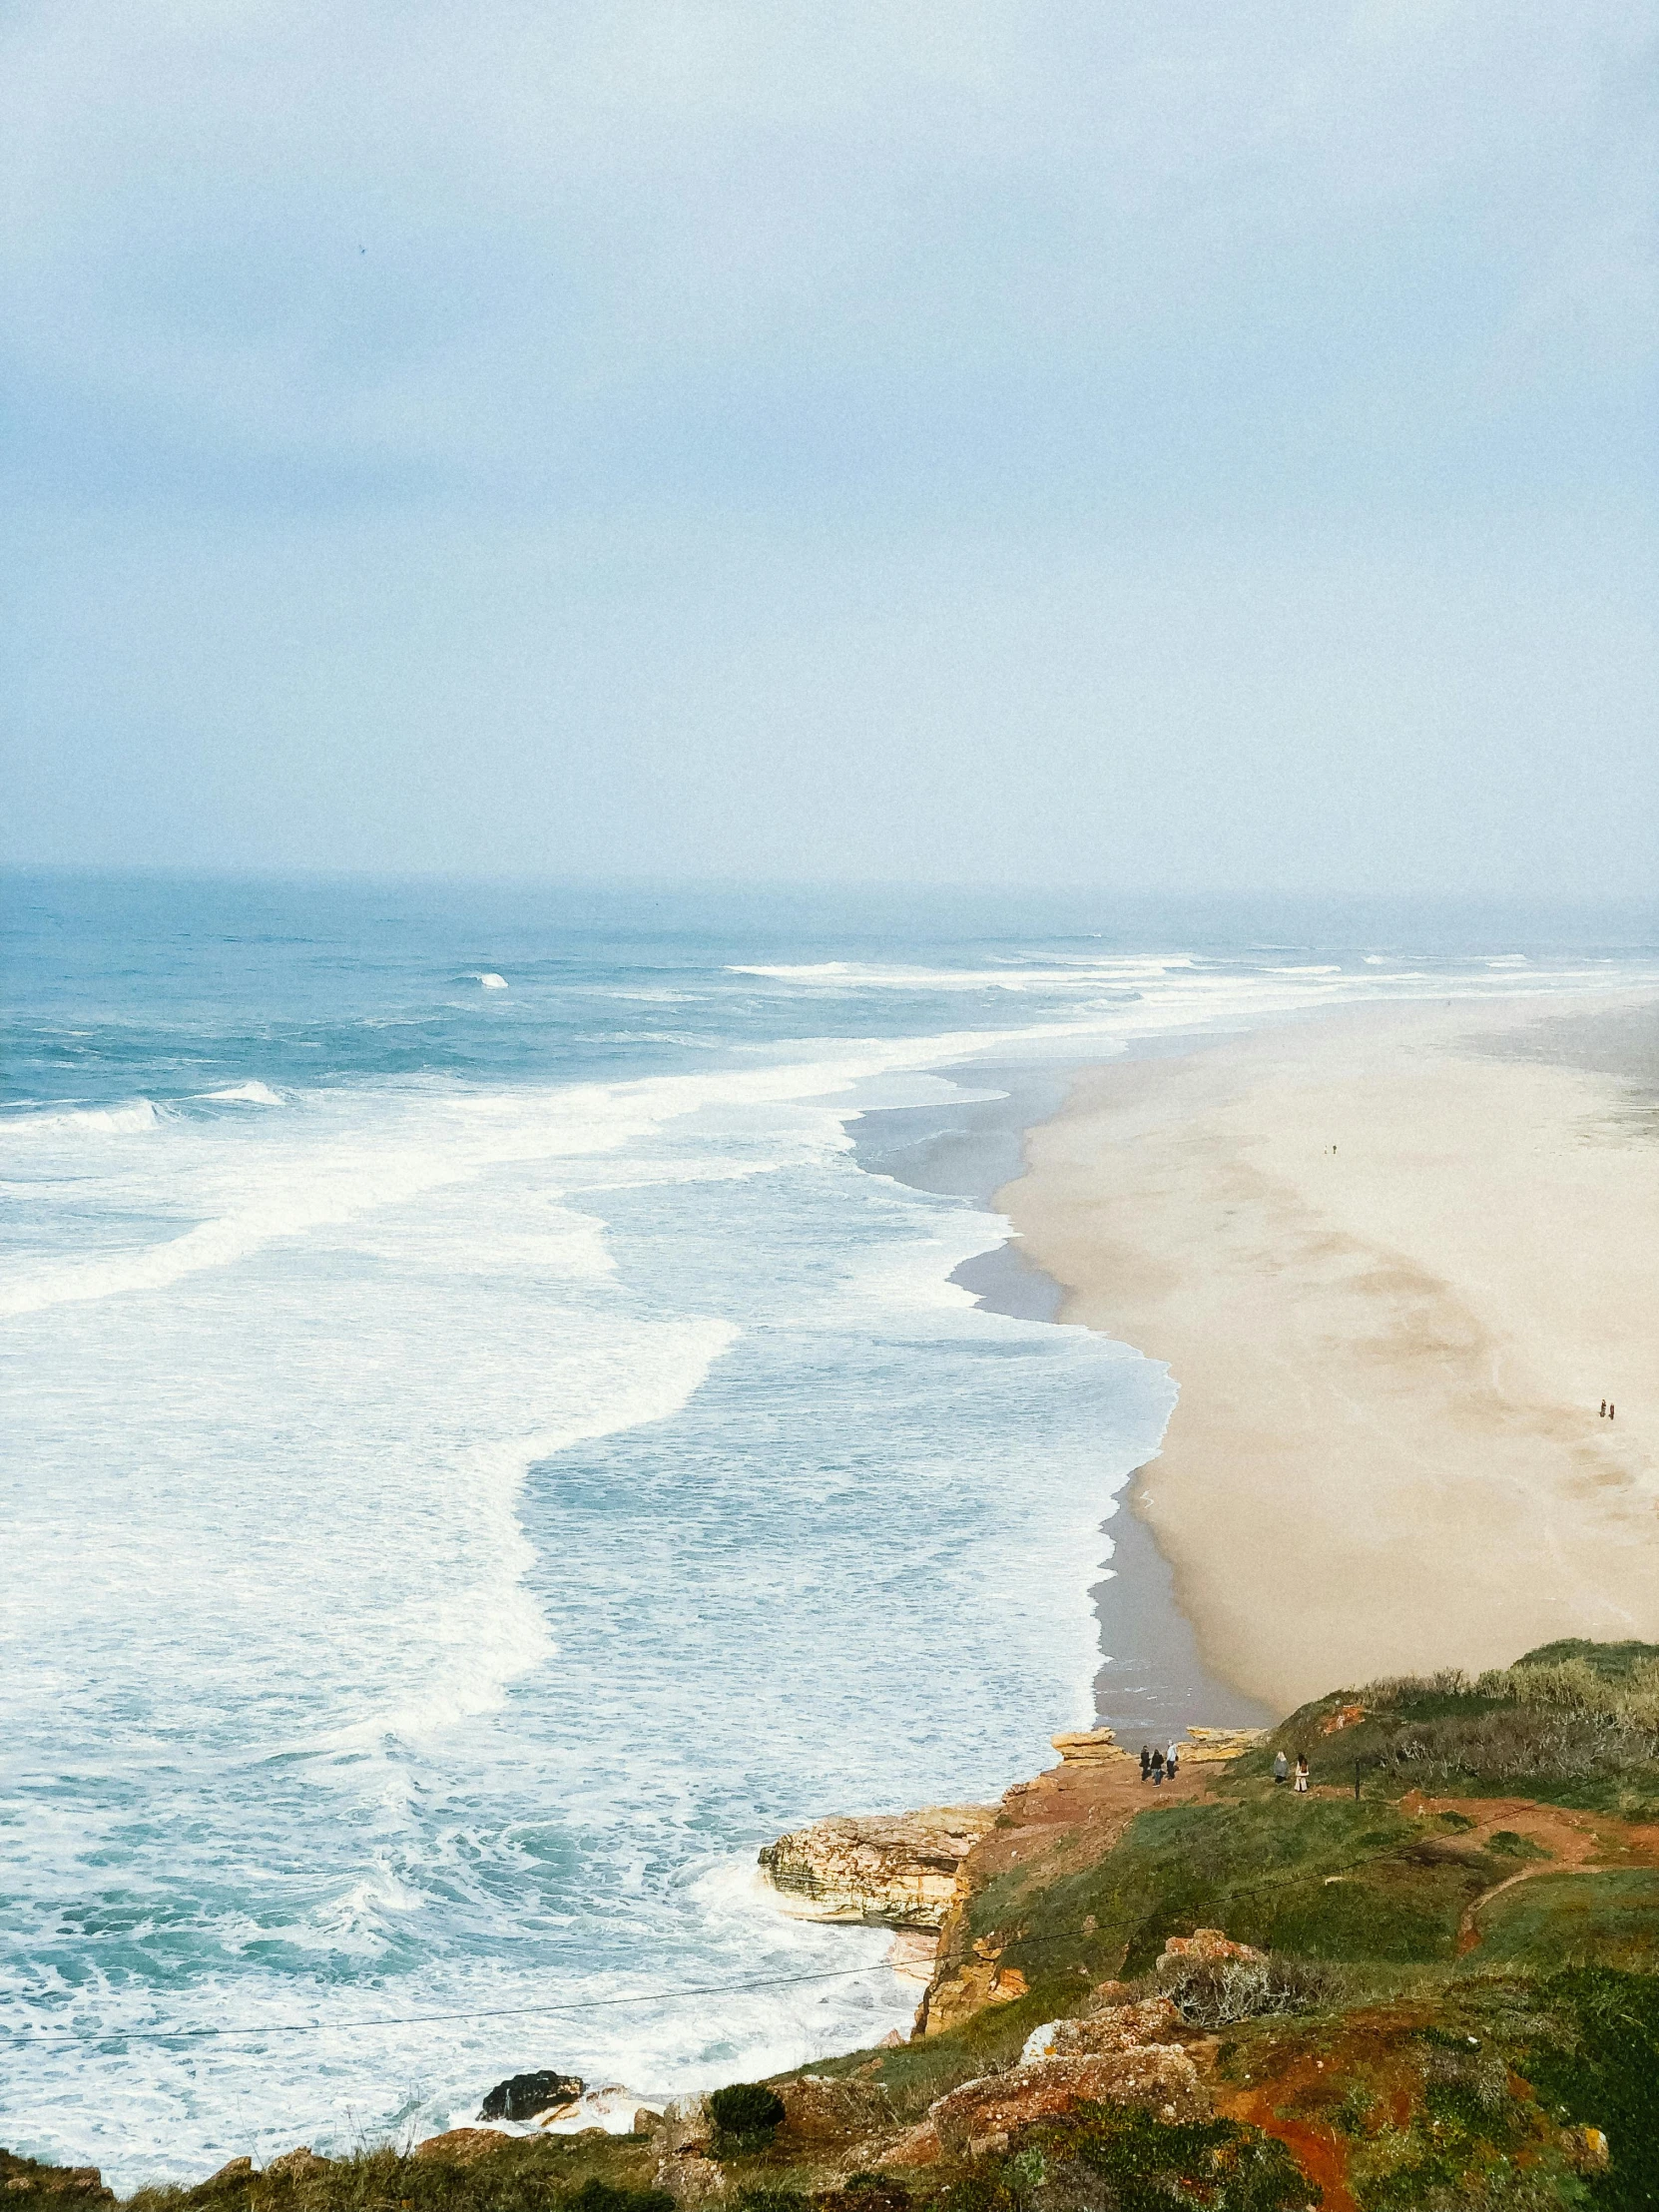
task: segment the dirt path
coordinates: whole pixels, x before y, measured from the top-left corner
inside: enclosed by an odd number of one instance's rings
[[[1457,1813],[1472,1823],[1460,1840],[1484,1850],[1498,1833],[1518,1834],[1548,1856],[1527,1864],[1474,1900],[1461,1917],[1456,1945],[1459,1957],[1476,1947],[1480,1940],[1479,1918],[1492,1901],[1524,1881],[1540,1875],[1599,1871],[1609,1866],[1659,1864],[1659,1829],[1521,1799],[1431,1797],[1412,1791],[1401,1802],[1404,1811],[1418,1816]]]

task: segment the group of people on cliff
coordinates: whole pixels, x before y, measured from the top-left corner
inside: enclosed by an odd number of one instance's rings
[[[1166,1779],[1174,1780],[1179,1771],[1181,1746],[1173,1740],[1166,1749],[1153,1749],[1143,1744],[1140,1753],[1141,1780],[1160,1787]],[[1307,1795],[1310,1785],[1310,1767],[1306,1753],[1298,1752],[1295,1771],[1295,1792]],[[1287,1754],[1281,1749],[1274,1761],[1273,1778],[1276,1786],[1283,1786],[1291,1775]]]

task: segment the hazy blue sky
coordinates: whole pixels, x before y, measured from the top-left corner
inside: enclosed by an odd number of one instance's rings
[[[7,849],[21,859],[1472,890],[1643,893],[1659,882],[1654,427],[1659,20],[1648,0],[939,0],[607,3],[603,0],[11,0],[0,20],[0,143],[12,213],[0,245],[0,334],[7,386]]]

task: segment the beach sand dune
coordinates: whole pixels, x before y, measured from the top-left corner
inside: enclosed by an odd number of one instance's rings
[[[1174,1058],[1088,1070],[1058,1115],[1027,1135],[1027,1172],[998,1196],[1032,1258],[1067,1288],[1063,1314],[1169,1363],[1181,1392],[1160,1459],[1143,1474],[1135,1499],[1166,1553],[1206,1658],[1220,1674],[1281,1710],[1333,1687],[1395,1671],[1495,1665],[1560,1635],[1659,1638],[1659,1124],[1644,1038],[1659,1040],[1659,1003],[1624,999],[1563,1023],[1559,1002],[1354,1011]]]

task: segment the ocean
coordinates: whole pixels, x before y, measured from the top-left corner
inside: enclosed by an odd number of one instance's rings
[[[1276,941],[1221,913],[1100,922],[1078,900],[38,874],[9,881],[4,1098],[4,1611],[0,2142],[136,2184],[309,2143],[320,2151],[462,2123],[502,2074],[548,2064],[644,2097],[779,2068],[906,2026],[917,1992],[888,1968],[884,1934],[790,1921],[754,1885],[757,1847],[816,1815],[987,1799],[1046,1761],[1049,1734],[1134,1705],[1133,1663],[1112,1650],[1109,1562],[1114,1495],[1156,1450],[1177,1386],[1162,1365],[986,1290],[1004,1230],[985,1198],[1069,1066],[1371,998],[1583,988],[1634,972],[1618,947],[1343,931]]]

